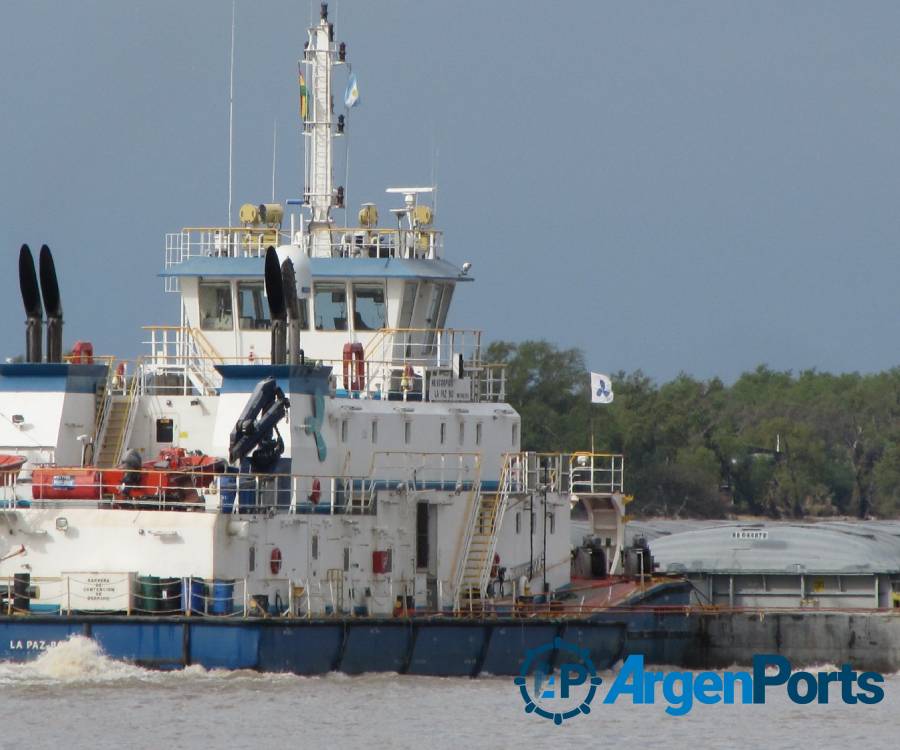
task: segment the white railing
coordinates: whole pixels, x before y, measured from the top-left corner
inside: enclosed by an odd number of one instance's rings
[[[381,482],[399,480],[405,485],[404,490],[419,491],[434,489],[461,491],[469,488],[479,481],[481,468],[481,453],[439,453],[392,451],[378,451],[373,454],[369,472],[369,476],[373,482]]]
[[[358,380],[355,360],[309,358],[308,363],[331,366],[332,393],[341,396],[412,401],[504,402],[506,397],[506,365],[481,362],[481,331],[458,329],[383,329],[372,339],[363,357],[363,378]],[[264,356],[222,356],[210,343],[199,329],[177,326],[144,326],[150,337],[144,342],[151,351],[142,359],[140,394],[151,393],[214,395],[223,381],[214,367],[223,364],[269,364],[271,358]],[[459,377],[459,356],[463,357],[463,378]]]
[[[267,578],[267,588],[276,592],[272,601],[267,595],[250,594],[250,583],[247,578],[207,579],[195,576],[155,576],[116,572],[75,572],[52,576],[7,576],[0,590],[1,612],[6,615],[49,614],[79,614],[176,615],[215,617],[311,616],[308,581],[295,581],[289,578]]]
[[[624,492],[624,458],[623,454],[580,452],[570,454],[524,452],[507,454],[507,459],[515,458],[513,464],[519,478],[515,488],[510,490],[515,494],[541,491],[545,488],[552,493],[591,495],[611,495]]]
[[[443,233],[437,230],[425,229],[387,229],[356,227],[332,229],[331,236],[331,251],[333,257],[355,257],[436,259],[442,257],[443,247]]]
[[[610,495],[624,492],[624,456],[620,454],[580,452],[569,455],[568,468],[569,491],[576,495]]]
[[[227,514],[374,513],[377,493],[383,490],[394,492],[453,491],[470,491],[480,482],[480,453],[432,453],[378,452],[373,455],[369,470],[365,476],[244,473],[221,473],[223,466],[185,466],[173,468],[144,468],[133,470],[117,468],[39,466],[32,474],[31,481],[14,484],[15,497],[7,502],[21,507],[44,508],[89,508],[119,510],[145,510],[222,513]]]
[[[272,245],[276,246],[289,241],[289,234],[275,227],[187,227],[176,233],[166,234],[166,268],[170,268],[192,257],[264,257],[267,248]]]
[[[506,384],[505,365],[484,363],[481,358],[481,331],[472,329],[382,329],[367,345],[364,356],[369,382],[376,385],[383,392],[394,394],[404,400],[419,400],[475,402],[504,402]],[[368,362],[380,363],[373,368]]]
[[[165,268],[170,269],[193,257],[262,257],[269,246],[276,246],[290,242],[290,233],[277,227],[243,227],[186,227],[179,232],[167,233],[165,239]],[[324,246],[330,248],[330,257],[369,258],[437,259],[443,254],[443,232],[431,229],[387,229],[358,227],[332,228]],[[179,292],[178,277],[166,277],[166,291]],[[323,246],[317,239],[316,247]]]
[[[433,368],[456,368],[458,356],[462,356],[464,365],[474,366],[481,365],[481,343],[482,331],[475,329],[434,329],[386,328],[379,331],[366,347],[365,357],[400,364],[423,365]]]
[[[215,369],[216,365],[223,364],[224,360],[198,329],[175,326],[145,326],[144,330],[149,332],[149,340],[144,342],[150,349],[150,354],[143,359],[141,393],[145,393],[152,389],[154,380],[174,378],[173,383],[167,383],[169,388],[181,389],[183,396],[195,391],[201,395],[213,395],[221,385],[221,377]]]

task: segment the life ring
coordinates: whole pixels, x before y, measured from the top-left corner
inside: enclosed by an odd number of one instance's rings
[[[270,555],[270,570],[273,575],[277,575],[281,571],[282,565],[282,554],[279,548],[275,546]]]
[[[364,350],[361,342],[349,342],[344,344],[342,355],[342,363],[343,385],[344,389],[350,391],[363,391],[365,384],[365,369]]]
[[[314,478],[311,486],[311,490],[308,496],[309,501],[317,505],[321,498],[321,486],[319,478]]]

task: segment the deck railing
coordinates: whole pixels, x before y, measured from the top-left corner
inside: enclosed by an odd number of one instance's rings
[[[240,226],[236,227],[185,227],[180,232],[168,233],[165,239],[165,268],[170,269],[193,257],[263,257],[269,246],[288,244],[291,240],[290,232],[274,226]],[[443,232],[428,228],[401,229],[358,227],[341,227],[329,230],[324,245],[317,237],[316,248],[330,248],[330,257],[369,258],[439,259],[443,252]],[[179,292],[178,277],[166,277],[166,291]]]
[[[481,331],[465,329],[385,329],[376,335],[367,348],[363,360],[363,377],[358,379],[354,363],[339,359],[307,358],[308,363],[331,366],[331,386],[333,395],[386,400],[417,401],[504,402],[506,397],[506,365],[481,362]],[[178,395],[213,395],[223,382],[215,367],[222,364],[269,364],[270,358],[263,356],[222,356],[198,329],[179,326],[145,326],[150,352],[134,370],[140,376],[139,394]],[[458,358],[462,356],[462,374]]]
[[[480,482],[481,458],[478,453],[433,453],[382,451],[374,453],[365,476],[261,473],[222,471],[222,466],[143,467],[139,469],[55,466],[51,465],[34,467],[30,476],[18,478],[5,502],[7,507],[38,508],[81,508],[225,513],[230,514],[315,513],[322,514],[375,513],[378,492],[406,493],[430,490],[469,491]]]
[[[521,494],[541,491],[546,488],[548,492],[578,495],[612,495],[624,492],[624,458],[623,454],[582,452],[568,453],[550,453],[522,452],[507,454],[507,459],[517,458],[509,464],[515,468],[515,484],[511,492]]]

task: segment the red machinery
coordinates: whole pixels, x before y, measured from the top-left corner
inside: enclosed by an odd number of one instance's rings
[[[93,364],[94,352],[93,346],[91,342],[79,340],[75,342],[70,355],[68,359],[71,364]]]

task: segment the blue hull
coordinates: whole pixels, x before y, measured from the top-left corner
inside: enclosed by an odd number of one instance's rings
[[[614,607],[595,615],[592,619],[596,622],[627,622],[627,630],[623,656],[642,655],[646,664],[677,666],[689,664],[698,647],[700,635],[700,617],[686,616],[684,608],[690,604],[692,586],[680,580],[656,585],[645,593],[634,597],[629,602],[627,608],[618,609]]]
[[[211,669],[243,669],[313,675],[336,671],[352,674],[367,672],[391,672],[439,676],[476,676],[483,672],[499,675],[518,675],[526,650],[560,637],[589,650],[598,670],[610,667],[623,656],[628,628],[622,620],[609,621],[526,618],[419,620],[414,619],[232,620],[177,616],[170,617],[70,616],[33,615],[25,617],[0,617],[0,661],[24,661],[33,659],[57,642],[76,634],[93,638],[109,657],[157,669],[175,669],[194,664]]]

